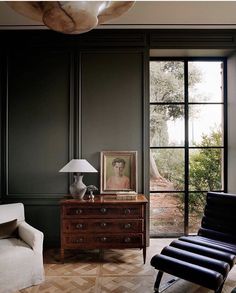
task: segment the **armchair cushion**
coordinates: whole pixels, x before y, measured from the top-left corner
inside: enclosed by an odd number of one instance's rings
[[[29,245],[20,239],[14,238],[9,238],[7,239],[2,239],[0,242],[0,255],[1,259],[0,264],[0,293],[10,293],[15,292],[20,289],[41,283],[44,280],[42,260],[41,261],[40,255],[36,255]]]
[[[14,219],[14,220],[3,223],[0,224],[0,239],[3,239],[11,237],[16,236],[17,224],[17,219]]]
[[[25,222],[24,210],[24,206],[21,202],[12,204],[0,205],[0,222],[5,231],[7,226],[14,223],[17,226],[18,238],[13,237],[2,239],[0,237],[0,293],[12,293],[30,286],[39,284],[44,281],[44,276],[43,257],[42,253],[43,247],[43,233],[40,231],[34,228]],[[6,231],[2,234],[6,236]]]
[[[21,203],[14,203],[12,204],[6,204],[0,205],[0,223],[4,223],[10,221],[14,219],[17,219],[18,223],[25,220],[24,211],[24,205]]]
[[[34,250],[34,252],[42,253],[43,247],[43,237],[44,237],[42,232],[34,228],[27,223],[25,222],[21,222],[18,227],[18,229],[19,237],[26,243]]]

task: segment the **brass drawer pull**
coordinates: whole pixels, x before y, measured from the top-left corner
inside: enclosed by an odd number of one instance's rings
[[[131,242],[131,238],[129,237],[125,237],[124,242],[127,243]]]
[[[126,214],[124,215],[129,215],[131,213],[131,209],[127,208],[128,209],[125,209],[124,213]]]
[[[130,229],[131,228],[131,224],[129,223],[128,223],[124,225],[125,230],[126,229]]]
[[[99,225],[103,228],[107,227],[107,223],[105,222],[103,222]]]
[[[82,238],[80,238],[73,241],[75,243],[83,243],[84,241],[84,239]]]
[[[102,242],[106,242],[107,240],[107,238],[105,237],[101,237],[100,240]]]
[[[82,214],[83,212],[83,210],[82,209],[78,209],[74,212],[77,214]]]
[[[104,214],[107,213],[107,209],[106,208],[102,208],[101,207],[100,212]]]
[[[78,229],[82,229],[84,225],[80,223],[76,225],[77,230]]]

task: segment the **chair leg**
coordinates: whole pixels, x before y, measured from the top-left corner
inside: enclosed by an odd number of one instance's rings
[[[179,280],[180,280],[179,278],[174,276],[169,280],[166,283],[162,284],[161,289],[160,288],[161,280],[164,273],[165,272],[159,271],[157,275],[156,280],[154,286],[154,292],[156,293],[160,293],[164,291],[170,287],[174,284]]]
[[[162,270],[161,272],[160,270],[157,275],[156,280],[154,285],[154,289],[155,293],[159,293],[159,289],[161,281],[163,274]]]
[[[224,285],[224,281],[221,286],[220,286],[218,290],[215,291],[215,293],[221,293]]]

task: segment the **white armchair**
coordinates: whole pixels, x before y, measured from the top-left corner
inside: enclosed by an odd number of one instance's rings
[[[0,237],[0,293],[10,293],[30,286],[39,284],[44,281],[44,272],[42,250],[43,252],[43,233],[29,225],[25,222],[24,207],[22,203],[16,203],[14,204],[8,204],[0,205],[0,224],[8,222],[17,218],[18,238],[11,237],[2,239]]]

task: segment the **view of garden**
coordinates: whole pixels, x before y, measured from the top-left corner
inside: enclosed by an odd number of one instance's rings
[[[223,109],[223,61],[173,61],[150,61],[150,191],[152,191],[150,198],[150,233],[155,236],[184,234],[184,220],[186,200],[186,194],[188,197],[188,207],[189,233],[196,233],[201,220],[207,190],[218,191],[223,190]]]

